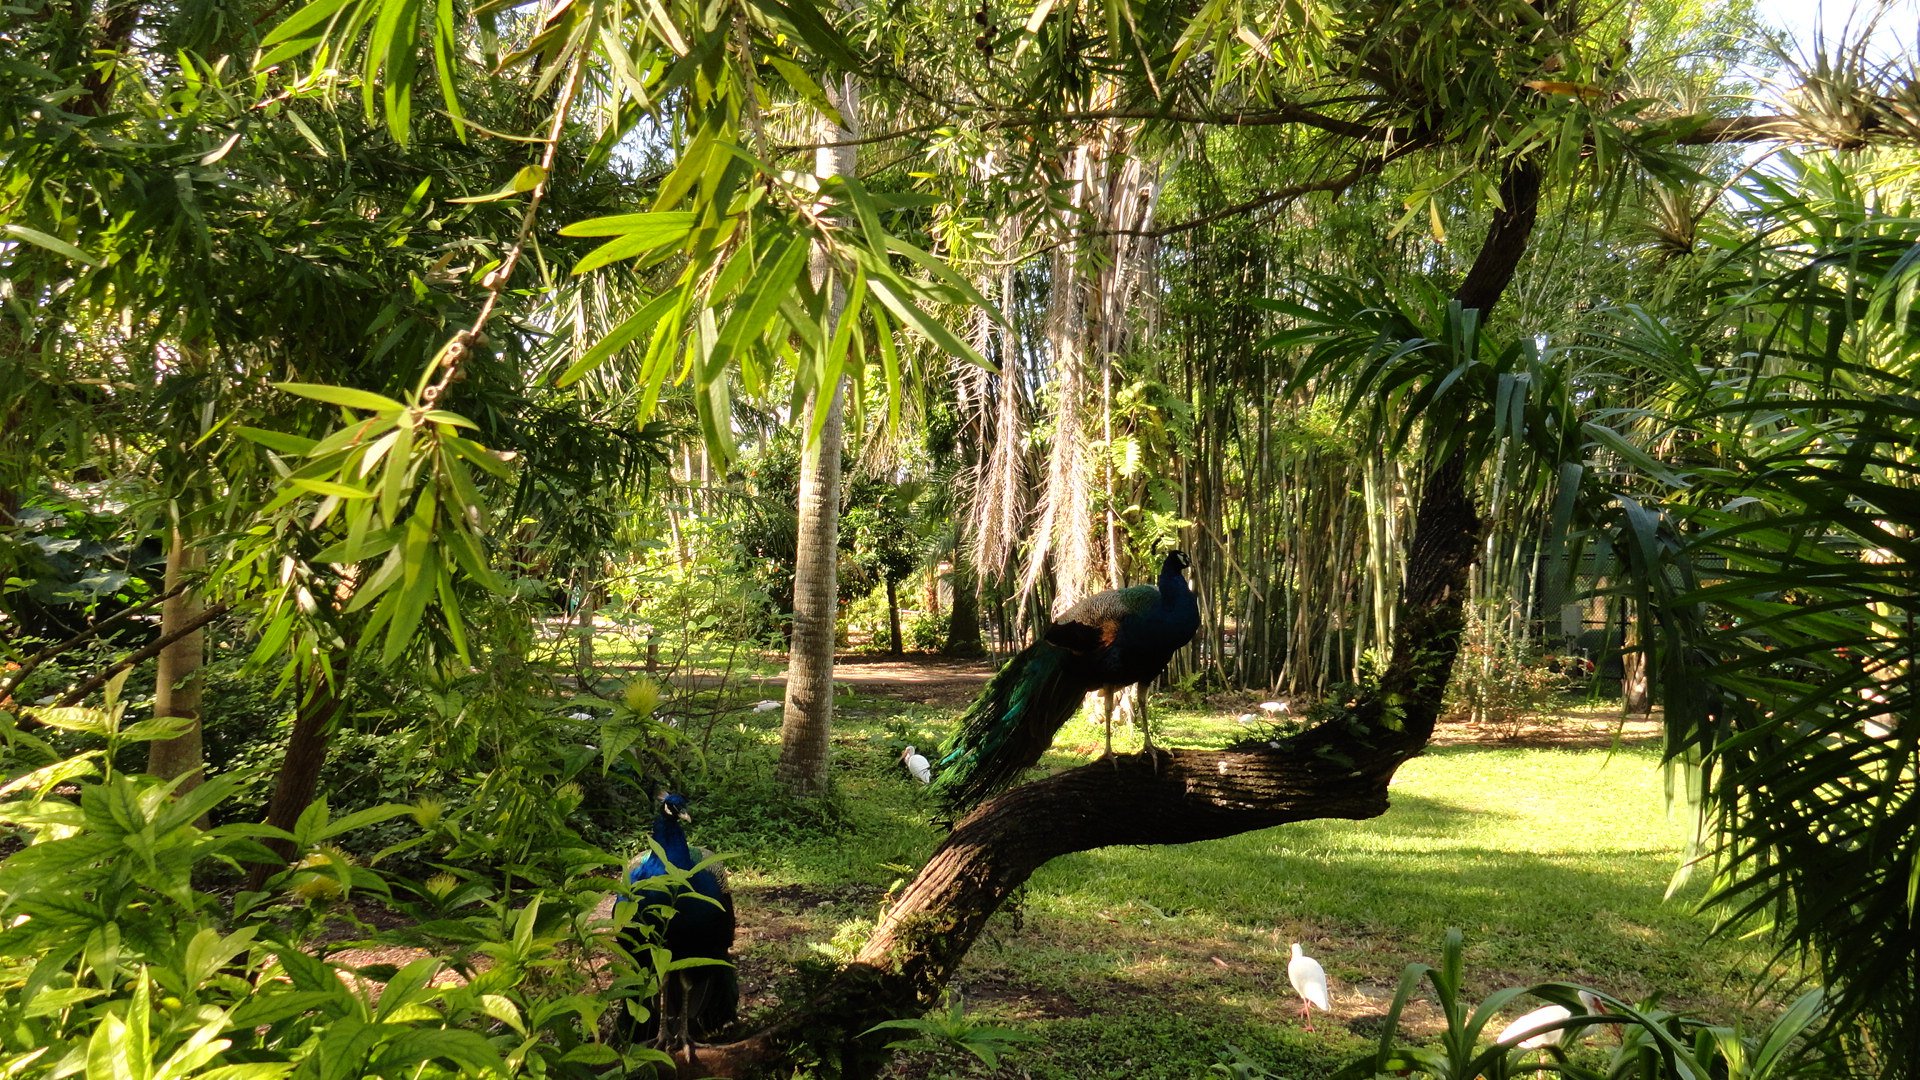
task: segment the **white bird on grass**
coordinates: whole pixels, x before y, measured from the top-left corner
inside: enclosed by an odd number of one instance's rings
[[[931,780],[930,766],[928,760],[922,755],[916,752],[915,748],[909,744],[902,753],[901,759],[912,778],[922,784],[929,784]]]
[[[1497,1045],[1527,1050],[1539,1050],[1562,1045],[1567,1041],[1571,1029],[1557,1026],[1571,1019],[1573,1015],[1565,1006],[1550,1004],[1525,1013],[1506,1026],[1495,1039]],[[1578,992],[1580,1001],[1588,1014],[1599,1015],[1605,1010],[1595,996],[1583,990]]]
[[[1241,725],[1251,725],[1257,722],[1259,718],[1256,714],[1249,712],[1244,712],[1238,715],[1237,720]]]
[[[753,709],[756,713],[763,713],[773,711],[782,708],[782,703],[775,700],[762,700],[754,704]]]
[[[1310,1016],[1311,1008],[1316,1006],[1325,1011],[1330,1011],[1330,1002],[1327,977],[1322,965],[1316,960],[1304,954],[1299,943],[1292,943],[1291,948],[1291,958],[1288,965],[1288,977],[1292,986],[1302,999],[1302,1013],[1305,1030],[1312,1031]]]
[[[1503,1029],[1495,1040],[1496,1044],[1528,1050],[1541,1049],[1551,1045],[1559,1045],[1565,1038],[1568,1029],[1553,1027],[1571,1018],[1572,1014],[1565,1006],[1550,1004],[1521,1015]]]
[[[1271,720],[1281,715],[1290,713],[1290,708],[1287,702],[1274,700],[1260,703],[1259,707]]]

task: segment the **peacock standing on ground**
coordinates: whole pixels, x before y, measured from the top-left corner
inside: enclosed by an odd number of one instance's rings
[[[639,912],[623,934],[624,943],[637,953],[651,942],[663,942],[675,961],[699,958],[722,962],[674,971],[666,977],[657,1006],[660,1046],[688,1049],[690,1059],[693,1039],[710,1036],[736,1019],[740,988],[731,956],[735,935],[735,912],[724,869],[716,865],[703,867],[688,876],[684,885],[660,882],[633,892]],[[690,849],[683,826],[690,820],[684,795],[663,794],[651,831],[654,849],[629,864],[624,878],[630,886],[667,876],[669,864],[680,871],[689,871],[712,856],[704,849]]]
[[[1153,750],[1146,720],[1146,687],[1164,671],[1174,653],[1191,641],[1200,625],[1197,599],[1182,573],[1191,564],[1184,552],[1172,551],[1165,556],[1157,584],[1101,592],[1081,600],[1055,618],[1038,641],[1021,651],[1001,669],[963,716],[959,730],[944,744],[935,785],[949,810],[958,814],[1010,785],[1048,749],[1057,730],[1076,712],[1087,692],[1102,691],[1108,755],[1112,753],[1112,693],[1133,684],[1140,687],[1140,717],[1147,751]]]

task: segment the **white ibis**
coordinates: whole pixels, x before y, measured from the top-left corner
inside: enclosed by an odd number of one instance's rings
[[[752,708],[757,713],[764,713],[777,710],[783,707],[780,701],[770,700],[762,700],[754,704]]]
[[[1497,1045],[1525,1050],[1540,1050],[1563,1045],[1567,1042],[1571,1029],[1557,1026],[1571,1019],[1573,1015],[1565,1006],[1550,1004],[1525,1013],[1506,1026],[1495,1039]],[[1583,1007],[1589,1015],[1602,1015],[1606,1011],[1597,997],[1582,989],[1577,993]]]
[[[916,752],[915,748],[909,744],[902,753],[901,759],[912,778],[922,784],[929,784],[931,780],[931,774],[928,760],[922,755]]]
[[[1571,1018],[1572,1014],[1565,1006],[1550,1004],[1521,1015],[1503,1029],[1495,1040],[1497,1045],[1532,1050],[1560,1044],[1566,1036],[1567,1029],[1553,1027]]]
[[[1258,716],[1251,712],[1243,712],[1237,716],[1238,723],[1242,725],[1252,725],[1258,721]]]
[[[1318,1007],[1325,1011],[1331,1010],[1327,977],[1322,965],[1316,960],[1304,954],[1299,943],[1292,943],[1291,948],[1291,958],[1288,965],[1288,977],[1292,986],[1302,999],[1302,1015],[1305,1029],[1311,1031],[1310,1011],[1312,1007]]]
[[[1275,720],[1280,716],[1291,713],[1288,702],[1272,700],[1260,703],[1259,707],[1266,715],[1270,721]]]
[[[1593,1016],[1603,1016],[1610,1015],[1611,1011],[1595,994],[1585,989],[1577,990],[1577,995],[1587,1014]],[[1608,1024],[1617,1040],[1622,1037],[1622,1025],[1618,1023]]]

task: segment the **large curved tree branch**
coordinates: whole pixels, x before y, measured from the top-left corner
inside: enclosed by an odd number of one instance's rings
[[[860,954],[809,1001],[773,1026],[735,1042],[699,1049],[697,1062],[683,1062],[682,1076],[748,1077],[778,1072],[803,1053],[850,1077],[871,1076],[885,1060],[884,1038],[862,1038],[872,1024],[920,1011],[935,1000],[995,911],[1036,869],[1060,855],[1120,844],[1176,844],[1218,838],[1296,821],[1326,818],[1365,819],[1386,812],[1390,780],[1401,763],[1421,752],[1430,739],[1459,645],[1469,569],[1475,557],[1481,520],[1466,486],[1470,464],[1459,450],[1430,463],[1421,493],[1389,665],[1376,691],[1340,719],[1280,743],[1109,757],[1004,792],[963,818],[880,920]],[[1499,300],[1523,257],[1538,207],[1541,175],[1536,164],[1510,162],[1501,185],[1502,202],[1474,264],[1454,295],[1462,303],[1486,311]]]

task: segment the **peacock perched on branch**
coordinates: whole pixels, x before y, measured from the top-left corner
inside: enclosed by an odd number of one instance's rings
[[[1112,692],[1139,685],[1141,728],[1146,733],[1146,687],[1165,670],[1174,653],[1191,641],[1200,625],[1197,599],[1182,573],[1191,564],[1184,552],[1172,551],[1165,556],[1157,584],[1105,591],[1081,600],[1055,618],[1038,641],[1011,658],[962,717],[959,729],[943,747],[934,784],[949,811],[958,814],[1010,785],[1047,750],[1059,728],[1075,713],[1088,692],[1102,691],[1108,754],[1112,752]],[[1153,749],[1149,732],[1145,748]]]

